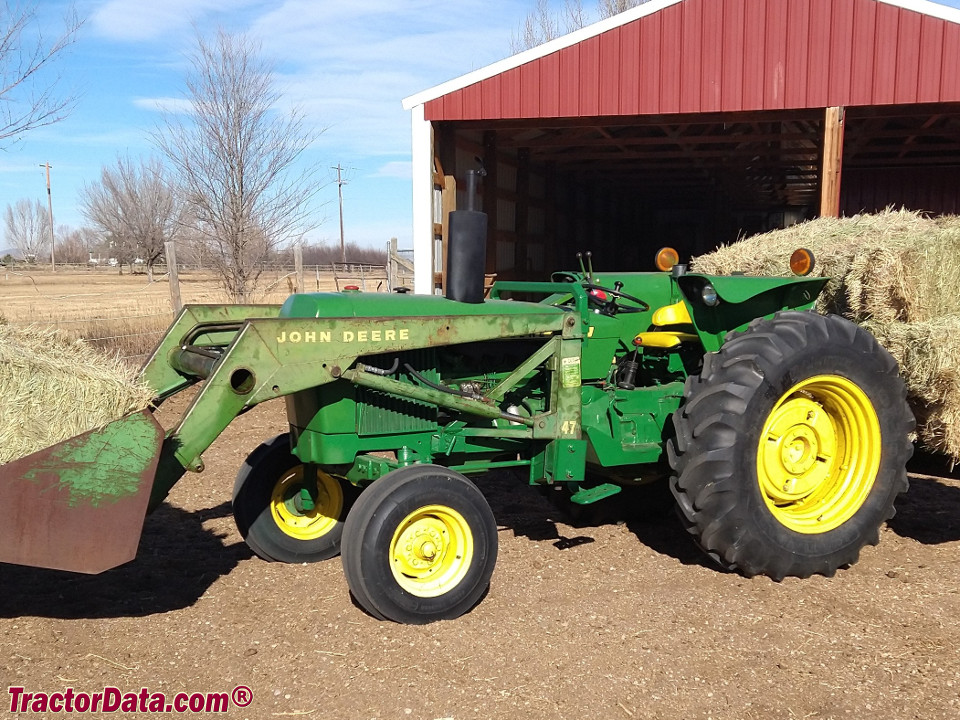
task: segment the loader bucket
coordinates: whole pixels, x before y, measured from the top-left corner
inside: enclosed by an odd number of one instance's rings
[[[80,435],[0,467],[0,562],[88,573],[98,573],[132,560],[136,554],[162,444],[164,432],[148,410],[123,417],[98,429]]]

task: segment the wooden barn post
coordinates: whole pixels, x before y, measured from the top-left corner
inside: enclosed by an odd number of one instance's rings
[[[175,243],[167,240],[164,244],[167,264],[171,302],[174,314],[178,314],[182,308],[177,261],[175,249]]]
[[[823,155],[823,160],[821,178],[821,190],[820,217],[838,217],[840,213],[840,189],[843,151],[844,131],[844,107],[827,107],[825,113]]]

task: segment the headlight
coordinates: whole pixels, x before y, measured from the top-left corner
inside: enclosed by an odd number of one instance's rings
[[[719,298],[715,289],[711,284],[707,283],[703,287],[701,291],[701,298],[706,306],[713,307],[719,304]]]

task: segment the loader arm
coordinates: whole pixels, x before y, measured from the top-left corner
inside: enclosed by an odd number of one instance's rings
[[[184,343],[191,331],[199,327],[208,327],[209,331],[192,340],[192,344],[200,346],[227,346],[236,335],[237,328],[251,317],[266,318],[277,317],[280,311],[280,305],[187,305],[179,313],[161,341],[148,358],[139,372],[139,377],[155,391],[154,406],[158,406],[166,399],[197,382],[199,378],[180,373],[171,364],[170,358]]]
[[[257,318],[245,321],[221,356],[215,357],[200,347],[184,350],[179,344],[163,343],[172,375],[157,362],[151,371],[168,389],[174,387],[173,373],[185,384],[206,380],[175,428],[167,436],[151,494],[150,508],[156,507],[186,470],[202,471],[202,454],[236,416],[260,403],[337,381],[363,382],[364,374],[353,371],[344,377],[358,357],[502,338],[562,334],[573,338],[579,335],[579,322],[574,315],[546,307],[542,311],[518,315],[479,314],[424,317]]]

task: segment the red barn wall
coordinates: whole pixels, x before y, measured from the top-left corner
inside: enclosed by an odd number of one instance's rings
[[[960,101],[960,25],[873,0],[687,0],[425,103],[426,120],[452,120],[723,112],[795,108]]]

